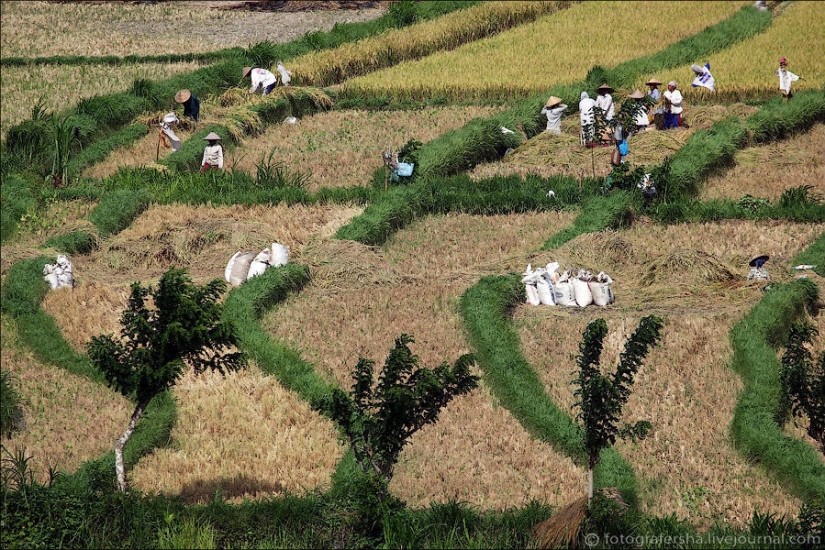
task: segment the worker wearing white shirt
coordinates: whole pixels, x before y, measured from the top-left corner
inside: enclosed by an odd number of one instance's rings
[[[595,101],[590,97],[586,91],[582,91],[580,97],[580,101],[579,106],[581,130],[580,141],[582,145],[593,141],[593,125],[595,124],[594,111]]]
[[[277,78],[274,74],[267,70],[259,68],[245,67],[243,69],[243,75],[244,79],[248,74],[251,79],[251,87],[249,90],[249,94],[254,93],[260,87],[262,95],[267,95],[277,84]]]
[[[222,139],[215,132],[211,132],[203,139],[209,142],[205,148],[202,163],[201,173],[211,169],[223,170],[223,153],[221,145],[217,142]]]
[[[605,113],[605,119],[610,122],[613,118],[615,113],[615,108],[611,94],[615,90],[605,83],[596,90],[598,95],[595,101],[596,106],[603,110]]]
[[[681,93],[676,89],[677,85],[676,81],[670,81],[667,86],[668,90],[663,95],[666,101],[665,118],[663,129],[673,128],[682,126],[682,120],[681,116],[683,109],[682,105],[683,99]]]
[[[786,69],[787,61],[785,57],[780,58],[780,66],[777,71],[777,75],[779,78],[779,88],[785,98],[789,100],[792,96],[791,89],[791,83],[801,79],[802,78]]]
[[[561,121],[562,113],[568,106],[562,103],[562,99],[555,96],[551,96],[546,103],[544,108],[542,108],[541,113],[546,115],[547,119],[547,124],[546,131],[555,134],[561,134]]]

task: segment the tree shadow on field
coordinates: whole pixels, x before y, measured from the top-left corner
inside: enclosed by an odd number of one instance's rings
[[[238,497],[255,497],[262,493],[266,494],[281,493],[285,491],[285,487],[279,483],[270,483],[243,475],[237,477],[214,479],[200,479],[185,484],[181,490],[181,496],[188,505],[203,504],[213,499],[219,489],[224,500]]]

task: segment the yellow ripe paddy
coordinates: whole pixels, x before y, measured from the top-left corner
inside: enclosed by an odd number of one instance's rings
[[[789,3],[766,31],[706,58],[693,61],[700,66],[709,61],[715,81],[717,100],[733,101],[746,97],[763,97],[778,93],[778,79],[776,75],[780,56],[788,59],[788,70],[805,79],[792,83],[792,91],[822,88],[825,75],[825,3],[799,1]],[[680,80],[683,94],[687,99],[710,99],[711,92],[704,88],[691,88],[690,84],[694,77],[689,64],[673,70]],[[639,78],[634,88],[644,89],[645,78]]]
[[[400,63],[394,67],[349,80],[341,86],[343,91],[373,95],[383,94],[401,98],[443,96],[451,98],[509,98],[515,95],[529,95],[558,84],[572,83],[581,80],[594,65],[614,66],[625,60],[654,53],[734,14],[749,2],[621,2],[587,1],[492,37],[467,44],[453,51],[443,51],[418,61]],[[618,9],[627,25],[613,25]],[[645,30],[641,31],[633,22],[643,22]]]

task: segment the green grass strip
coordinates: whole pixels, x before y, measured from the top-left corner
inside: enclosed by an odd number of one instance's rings
[[[818,298],[818,288],[810,280],[800,279],[789,283],[776,285],[743,320],[731,330],[733,352],[732,367],[741,375],[745,386],[735,408],[731,428],[734,439],[749,458],[758,461],[790,487],[794,494],[806,501],[822,500],[825,493],[825,468],[816,449],[806,442],[784,435],[776,420],[780,394],[778,349],[787,337],[792,322],[804,314]]]
[[[533,437],[550,444],[586,469],[587,460],[581,427],[552,401],[535,371],[523,356],[518,336],[512,326],[509,311],[524,299],[523,286],[517,273],[504,276],[486,276],[465,292],[460,299],[460,311],[469,335],[470,342],[476,351],[478,363],[484,374],[484,378],[497,400],[501,402]],[[636,503],[637,487],[635,475],[629,464],[614,449],[605,449],[601,454],[601,460],[594,473],[594,484],[598,487],[617,487],[628,503]]]
[[[97,229],[102,238],[116,234],[128,227],[136,217],[148,208],[150,199],[148,193],[141,190],[135,191],[122,189],[103,195],[99,203],[90,213],[89,220]]]
[[[796,256],[792,262],[793,266],[809,264],[818,266],[812,270],[821,276],[825,277],[825,232],[823,232],[816,241]]]
[[[302,359],[299,353],[273,340],[260,326],[260,319],[270,308],[281,302],[291,293],[299,291],[310,279],[308,267],[300,264],[288,264],[284,266],[268,270],[263,274],[246,281],[242,286],[232,289],[226,299],[223,315],[234,323],[242,350],[255,360],[263,371],[276,376],[283,385],[310,403],[322,395],[331,391],[334,387],[319,377],[313,366]]]
[[[148,134],[149,128],[144,124],[131,124],[116,132],[108,138],[93,143],[84,148],[78,153],[70,159],[67,168],[70,178],[80,174],[82,170],[103,160],[116,150],[127,146]]]
[[[239,47],[234,47],[211,52],[177,54],[116,56],[112,55],[100,56],[66,55],[39,57],[6,57],[0,58],[0,67],[14,67],[52,65],[70,66],[93,65],[97,66],[102,65],[114,66],[153,63],[214,63],[232,57],[243,55],[244,49]]]
[[[231,290],[224,304],[224,317],[232,321],[242,349],[265,373],[275,376],[282,385],[312,405],[322,396],[331,392],[336,386],[325,381],[319,376],[312,365],[303,360],[298,352],[274,340],[260,327],[260,319],[267,311],[287,298],[288,294],[300,291],[311,279],[308,266],[297,264],[288,264],[281,267],[267,270],[263,274],[248,280],[241,286]],[[346,492],[353,476],[359,474],[353,453],[350,449],[339,462],[333,475],[333,486]]]
[[[50,289],[42,274],[44,265],[54,260],[45,256],[22,260],[12,265],[6,277],[2,295],[2,310],[14,318],[21,342],[30,349],[38,360],[102,385],[106,385],[105,377],[93,365],[87,355],[78,353],[65,340],[53,317],[42,310],[41,303]],[[164,392],[153,399],[124,450],[124,460],[133,465],[142,456],[167,443],[176,418],[176,409],[174,401],[168,393]],[[87,467],[95,470],[113,487],[115,478],[114,455],[113,451]],[[84,479],[87,484],[89,472],[84,465],[79,474],[79,479]]]
[[[554,249],[584,233],[593,233],[608,229],[619,229],[630,225],[633,214],[632,208],[633,198],[627,191],[615,191],[609,195],[594,197],[586,203],[572,225],[552,235],[542,246],[542,250]]]
[[[37,202],[28,182],[17,176],[2,177],[2,185],[0,185],[0,242],[5,242],[16,233],[22,216],[27,212],[36,208]]]

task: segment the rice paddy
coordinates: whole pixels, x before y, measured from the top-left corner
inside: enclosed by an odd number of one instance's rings
[[[627,21],[645,21],[647,32],[639,33],[635,25],[620,25],[607,32],[601,32],[605,14],[614,12],[615,4],[609,2],[589,1],[580,3],[509,31],[462,46],[452,51],[442,51],[417,61],[402,62],[390,68],[375,71],[365,76],[350,79],[340,86],[344,93],[384,95],[400,99],[442,96],[465,100],[469,99],[524,97],[547,89],[558,84],[568,84],[581,80],[594,65],[612,67],[625,60],[653,53],[735,13],[748,2],[682,2],[671,4],[656,2],[634,2],[622,5],[623,15]],[[694,17],[699,10],[703,17]]]
[[[610,328],[602,365],[614,366],[626,338],[646,313],[664,317],[663,340],[645,362],[626,407],[625,421],[650,420],[655,428],[648,440],[615,444],[639,478],[641,510],[660,517],[672,513],[703,529],[715,524],[745,528],[755,511],[796,517],[801,503],[770,473],[735,449],[728,429],[743,381],[730,367],[729,330],[761,300],[763,283],[745,280],[751,257],[770,254],[767,267],[773,281],[790,281],[789,262],[825,230],[825,222],[738,221],[662,226],[640,216],[630,229],[581,235],[556,250],[538,251],[548,237],[572,224],[577,212],[540,212],[482,217],[456,213],[419,219],[376,248],[332,236],[365,209],[359,205],[191,206],[152,205],[125,230],[102,241],[92,254],[73,256],[76,288],[48,293],[42,304],[72,348],[81,353],[92,335],[118,333],[131,282],[154,284],[169,266],[187,267],[196,284],[223,277],[224,265],[236,250],[259,250],[276,241],[290,247],[290,261],[310,266],[311,282],[264,317],[261,324],[272,339],[298,351],[321,377],[348,389],[359,356],[383,362],[398,334],[413,334],[421,366],[433,367],[472,351],[457,309],[458,298],[482,277],[516,272],[552,261],[610,274],[617,302],[608,308],[515,307],[513,317],[524,353],[555,402],[567,412],[574,400],[569,382],[586,322],[604,316]],[[178,413],[170,444],[142,458],[129,472],[129,481],[138,492],[179,496],[187,503],[209,503],[218,490],[231,504],[326,489],[345,448],[333,424],[310,409],[307,403],[255,366],[230,376],[184,376],[173,390]],[[633,25],[590,34],[578,32],[616,10],[611,2],[583,2],[496,36],[347,81],[337,90],[364,96],[513,98],[583,78],[595,63],[610,67],[627,57],[652,53],[738,11],[747,2],[630,3],[628,18],[652,23],[643,38]],[[401,454],[389,491],[416,508],[455,501],[498,512],[535,501],[560,507],[582,496],[588,472],[549,445],[532,437],[481,380],[479,389],[450,403],[437,422],[419,432]],[[383,149],[417,139],[425,143],[478,117],[489,117],[505,108],[483,104],[396,110],[332,110],[270,127],[248,114],[246,106],[265,100],[234,87],[217,97],[201,98],[204,121],[225,123],[242,138],[226,167],[252,172],[265,160],[308,174],[308,190],[369,185]],[[3,56],[152,54],[210,51],[274,37],[259,33],[262,14],[209,10],[201,3],[1,3]],[[2,361],[24,398],[26,429],[2,445],[27,448],[39,480],[46,481],[50,465],[68,473],[112,450],[133,405],[113,391],[38,362],[19,340],[14,320],[2,314]],[[811,37],[793,30],[823,17],[819,3],[785,2],[768,31],[710,58],[721,94],[710,98],[686,91],[686,127],[665,132],[645,132],[630,139],[630,165],[653,165],[679,150],[694,132],[730,115],[746,118],[760,107],[731,101],[741,99],[727,84],[742,74],[742,90],[771,91],[777,42],[798,73],[810,78],[795,89],[823,84],[822,57],[810,52]],[[128,88],[135,78],[159,79],[200,67],[195,63],[106,66],[3,68],[2,132],[29,116],[41,93],[49,110],[69,108],[82,98]],[[739,150],[733,168],[704,182],[701,200],[751,195],[777,200],[783,191],[803,184],[822,194],[824,124],[784,141]],[[562,135],[539,134],[501,160],[477,166],[468,173],[474,179],[511,174],[605,176],[611,149],[579,146],[575,100],[569,99]],[[96,231],[87,218],[95,203],[52,201],[44,211],[24,216],[17,236],[3,243],[2,277],[17,260],[59,252],[41,245],[45,240],[74,230]],[[158,137],[153,132],[84,172],[85,178],[105,178],[120,168],[153,165]],[[786,426],[784,432],[813,444],[801,419]],[[819,312],[814,350],[825,349],[825,317]],[[323,21],[376,16],[368,10]],[[284,22],[277,38],[289,39],[288,20]],[[182,127],[178,135],[187,141],[195,129]],[[66,40],[43,40],[57,29]],[[143,113],[144,122],[155,122],[160,113]],[[212,37],[216,17],[225,32]],[[811,274],[822,292],[825,281]],[[174,32],[186,21],[187,33]]]
[[[823,224],[770,224],[749,222],[728,222],[718,224],[684,225],[666,228],[642,224],[617,234],[611,232],[582,236],[553,251],[544,252],[535,263],[560,261],[563,269],[571,265],[605,271],[613,278],[616,303],[608,308],[519,307],[514,316],[526,358],[536,367],[554,401],[568,411],[574,402],[571,370],[575,369],[575,352],[587,322],[599,317],[607,319],[609,331],[601,361],[602,369],[614,369],[625,340],[645,314],[656,313],[666,320],[660,347],[654,348],[640,371],[624,412],[624,421],[650,420],[655,431],[645,441],[617,443],[617,448],[641,475],[643,509],[660,514],[676,514],[706,528],[715,521],[733,526],[746,524],[754,510],[792,515],[800,503],[758,466],[750,463],[734,448],[727,431],[742,384],[739,376],[728,367],[731,354],[727,333],[761,298],[760,285],[746,280],[749,258],[763,253],[772,256],[767,267],[774,281],[790,279],[784,267],[793,256],[825,230]],[[660,266],[671,257],[669,277],[644,278],[652,267]],[[603,254],[609,248],[621,251],[612,257]]]

